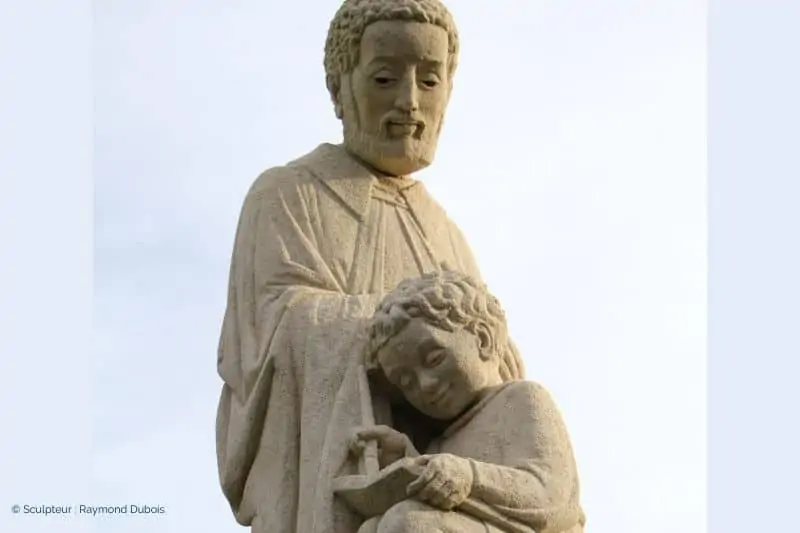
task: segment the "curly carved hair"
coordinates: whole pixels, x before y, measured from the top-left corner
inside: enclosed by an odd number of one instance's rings
[[[494,338],[493,348],[500,361],[500,375],[505,382],[524,378],[524,366],[516,348],[508,336],[505,314],[498,301],[487,289],[485,285],[464,274],[452,271],[428,273],[421,277],[404,280],[381,301],[369,325],[369,337],[367,349],[367,366],[374,367],[376,352],[415,318],[420,318],[437,327],[451,332],[462,328],[474,333],[480,325],[487,327]]]
[[[451,81],[457,66],[459,43],[458,32],[451,14],[440,0],[345,0],[336,13],[330,25],[325,46],[324,63],[327,87],[332,96],[338,95],[341,75],[351,72],[358,63],[361,38],[367,26],[378,21],[393,21],[397,20],[413,22],[430,23],[442,28],[448,33],[449,50],[448,73]]]

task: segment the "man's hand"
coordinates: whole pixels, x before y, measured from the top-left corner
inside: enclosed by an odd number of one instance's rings
[[[422,455],[415,460],[416,464],[424,467],[423,473],[407,487],[407,494],[423,502],[444,510],[450,510],[459,505],[468,497],[472,489],[473,473],[469,460],[450,454]]]
[[[378,457],[380,468],[384,468],[398,460],[408,457],[415,457],[419,455],[407,435],[388,426],[380,425],[363,428],[357,428],[354,432],[349,444],[350,449],[356,456],[360,456],[369,441],[377,441],[378,449]]]

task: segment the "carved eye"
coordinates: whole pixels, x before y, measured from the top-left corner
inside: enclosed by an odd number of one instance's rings
[[[380,86],[384,86],[390,84],[393,80],[392,78],[385,76],[378,76],[374,78],[375,83]]]
[[[430,353],[429,353],[425,360],[425,366],[428,368],[432,368],[439,365],[443,362],[445,358],[445,354],[444,350],[436,350]]]

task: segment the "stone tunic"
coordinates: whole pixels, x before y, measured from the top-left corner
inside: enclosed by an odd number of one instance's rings
[[[533,533],[582,533],[585,517],[580,505],[580,490],[576,465],[568,433],[558,408],[547,391],[538,384],[528,381],[513,381],[494,388],[484,398],[455,421],[426,449],[425,454],[447,453],[469,459],[474,475],[471,497],[488,504],[501,520],[511,520]],[[489,531],[502,531],[487,524]]]

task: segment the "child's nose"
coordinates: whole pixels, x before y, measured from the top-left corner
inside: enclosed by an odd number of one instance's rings
[[[425,373],[420,376],[420,388],[423,392],[428,393],[434,392],[438,385],[438,381],[435,376]]]

